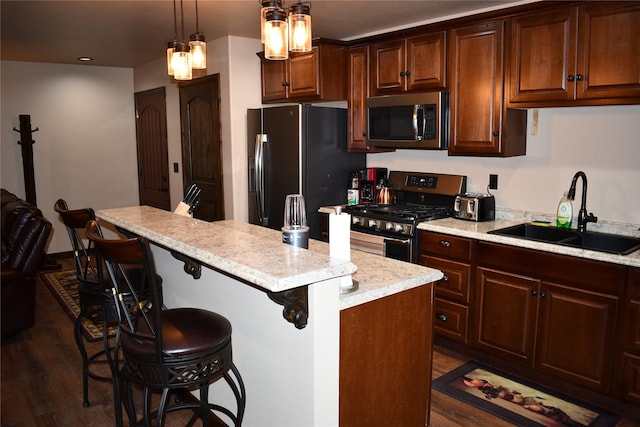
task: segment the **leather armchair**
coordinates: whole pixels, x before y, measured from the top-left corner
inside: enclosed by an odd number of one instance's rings
[[[1,333],[2,339],[16,334],[34,325],[35,309],[35,291],[36,273],[41,264],[52,228],[51,223],[44,217],[39,209],[2,188],[1,193],[1,276]]]

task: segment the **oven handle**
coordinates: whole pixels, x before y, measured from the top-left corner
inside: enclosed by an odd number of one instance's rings
[[[377,255],[399,259],[392,255],[387,249],[392,246],[399,246],[407,249],[406,257],[403,257],[403,261],[411,262],[411,238],[394,238],[365,233],[351,230],[350,235],[350,241],[352,249],[370,253]]]

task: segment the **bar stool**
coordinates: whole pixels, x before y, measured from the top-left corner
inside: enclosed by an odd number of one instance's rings
[[[76,344],[80,352],[82,360],[83,390],[83,406],[89,406],[88,389],[88,378],[110,382],[112,381],[112,357],[111,350],[115,347],[110,344],[109,326],[118,326],[117,307],[113,300],[110,285],[105,288],[102,284],[100,266],[93,257],[92,242],[82,236],[85,227],[88,222],[96,219],[93,209],[88,208],[69,210],[65,200],[60,199],[54,204],[54,209],[60,216],[67,229],[70,238],[78,283],[78,292],[80,312],[74,324],[74,333]],[[103,349],[90,355],[87,351],[85,342],[87,338],[83,332],[83,324],[84,318],[101,329],[103,336]],[[109,368],[109,375],[99,374],[92,370],[93,366],[108,364]]]
[[[216,313],[196,308],[163,309],[160,287],[156,286],[157,276],[149,242],[141,237],[122,240],[106,240],[100,235],[98,223],[91,221],[86,226],[87,236],[92,240],[105,265],[114,288],[114,299],[118,301],[120,321],[116,343],[117,348],[122,351],[122,359],[115,361],[117,375],[113,378],[120,383],[119,391],[131,425],[138,425],[132,393],[132,384],[143,388],[143,421],[145,426],[151,426],[151,418],[157,418],[157,426],[162,427],[167,412],[185,409],[195,410],[188,426],[200,417],[204,426],[208,426],[211,410],[228,417],[235,426],[241,426],[245,408],[245,390],[243,381],[232,359],[231,324],[226,318]],[[209,402],[208,395],[209,385],[223,377],[236,398],[236,411]],[[192,389],[199,388],[199,402],[187,402],[180,399],[170,404],[169,393],[178,389]],[[153,389],[162,391],[158,409],[153,411],[150,407],[150,393]],[[150,299],[145,301],[139,297],[135,284],[139,280],[137,288],[151,289]],[[133,266],[141,268],[143,273],[141,278],[130,278],[127,273]]]

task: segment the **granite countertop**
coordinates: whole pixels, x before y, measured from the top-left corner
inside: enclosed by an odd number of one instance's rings
[[[640,249],[628,255],[620,255],[588,250],[512,237],[502,236],[494,234],[486,234],[490,231],[527,222],[539,217],[530,218],[526,216],[508,215],[502,213],[496,220],[483,222],[475,222],[449,218],[420,223],[417,229],[442,233],[481,240],[560,254],[636,267],[640,267]],[[611,232],[639,237],[638,225],[620,225],[603,223],[599,225],[596,231]]]
[[[276,292],[352,274],[353,280],[358,283],[358,290],[340,296],[340,308],[344,309],[438,280],[443,276],[439,270],[356,251],[351,251],[351,262],[329,257],[329,244],[311,239],[308,250],[282,244],[280,231],[232,220],[205,222],[147,206],[140,206],[96,211],[96,215],[100,219],[144,237],[158,245],[188,256],[208,266],[244,280],[266,290]]]

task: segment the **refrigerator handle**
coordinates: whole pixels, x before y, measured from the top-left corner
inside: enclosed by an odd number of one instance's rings
[[[255,153],[255,175],[254,173],[257,213],[259,224],[266,225],[266,220],[264,216],[264,150],[263,144],[267,142],[267,134],[256,134]]]

